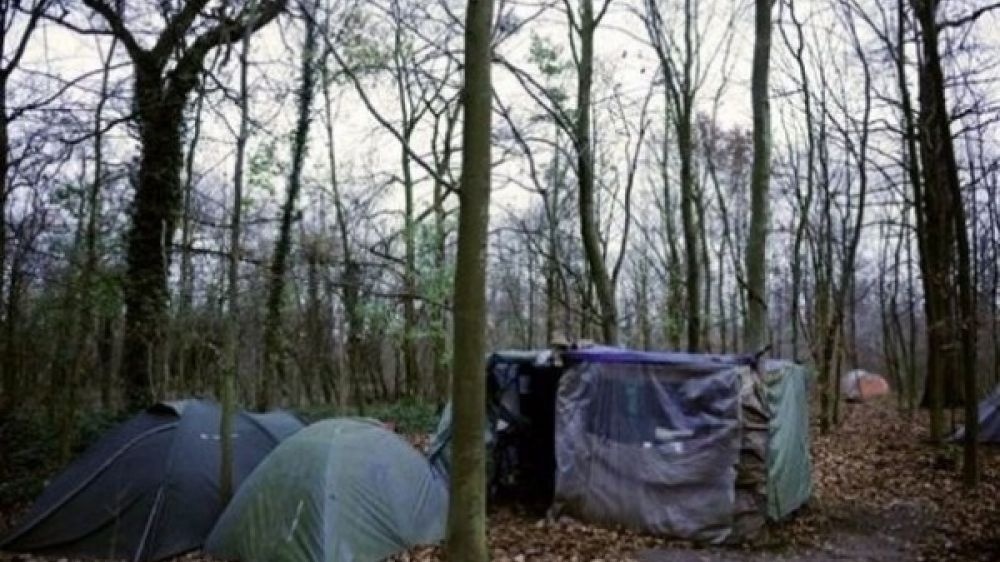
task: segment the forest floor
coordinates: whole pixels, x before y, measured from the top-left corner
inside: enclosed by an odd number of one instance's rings
[[[871,403],[843,405],[843,422],[828,435],[814,435],[813,443],[815,490],[813,501],[791,520],[772,528],[756,543],[734,548],[700,548],[615,529],[602,528],[570,521],[552,521],[506,509],[497,509],[489,519],[489,542],[494,562],[560,561],[723,562],[945,561],[1000,561],[1000,447],[982,449],[982,485],[972,493],[963,490],[957,468],[961,450],[957,447],[937,448],[926,444],[926,421],[920,416],[911,420],[899,415],[889,400]],[[0,534],[24,511],[24,502],[0,504]],[[421,548],[395,558],[404,562],[425,562],[441,559],[437,548]],[[0,562],[28,562],[45,559],[0,553]],[[0,485],[14,477],[9,466],[0,465]],[[0,450],[11,451],[4,432],[0,426]],[[201,562],[208,560],[194,553],[176,561]]]

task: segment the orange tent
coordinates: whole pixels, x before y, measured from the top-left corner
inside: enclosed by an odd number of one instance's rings
[[[862,370],[858,369],[847,372],[841,379],[841,394],[846,400],[863,402],[889,393],[890,388],[886,380],[882,376]]]

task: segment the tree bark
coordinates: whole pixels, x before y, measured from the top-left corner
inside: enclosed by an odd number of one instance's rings
[[[463,146],[457,256],[454,289],[454,340],[453,387],[454,420],[453,469],[448,517],[447,558],[453,562],[486,562],[489,558],[486,539],[486,463],[484,436],[486,413],[485,363],[486,343],[486,270],[491,172],[491,112],[492,92],[490,71],[493,0],[468,0],[465,39],[465,54]]]
[[[278,237],[269,271],[266,315],[264,325],[264,367],[261,391],[258,396],[257,407],[262,410],[270,406],[273,399],[273,390],[276,382],[285,382],[285,338],[283,332],[283,310],[286,276],[291,248],[292,224],[297,218],[297,204],[302,182],[301,177],[308,146],[308,137],[311,120],[311,112],[315,86],[315,77],[313,65],[316,46],[316,23],[312,13],[305,16],[305,39],[302,54],[298,95],[297,119],[292,144],[292,161],[289,175],[286,199],[282,208]]]
[[[234,488],[233,477],[234,450],[233,435],[237,395],[237,386],[240,374],[239,265],[242,212],[244,162],[249,130],[248,60],[250,45],[250,32],[245,32],[239,56],[239,100],[240,122],[236,144],[236,155],[234,167],[234,187],[232,203],[229,252],[227,267],[227,290],[228,306],[226,323],[224,367],[220,387],[220,400],[222,408],[220,420],[220,445],[221,449],[220,472],[220,495],[222,504],[226,505],[232,496]]]
[[[189,0],[171,17],[151,48],[142,47],[124,22],[118,9],[101,0],[83,0],[83,4],[106,21],[111,31],[125,47],[132,61],[134,76],[134,94],[140,140],[140,162],[126,253],[126,277],[124,295],[126,310],[123,365],[126,400],[131,408],[143,407],[153,399],[154,368],[161,363],[162,346],[168,301],[167,282],[171,245],[180,199],[180,172],[182,161],[182,138],[183,110],[188,96],[197,83],[207,55],[215,47],[237,41],[248,27],[251,33],[273,20],[284,8],[286,0],[265,1],[255,8],[246,10],[201,33],[190,42],[184,39],[209,0]],[[168,62],[183,42],[188,47],[169,71]],[[252,25],[246,21],[251,10],[255,15]]]
[[[965,438],[963,472],[963,483],[968,487],[976,487],[979,477],[977,454],[978,429],[976,363],[976,326],[974,292],[970,262],[970,247],[956,159],[953,143],[945,87],[945,80],[939,48],[937,13],[939,0],[911,0],[921,31],[921,49],[923,55],[919,69],[921,154],[926,186],[924,205],[926,216],[928,263],[924,274],[931,277],[934,294],[926,296],[935,308],[935,325],[928,327],[929,335],[933,330],[940,339],[938,349],[928,348],[929,353],[961,352],[957,361],[962,376],[965,412]],[[951,313],[949,303],[958,303],[958,319]],[[942,390],[944,380],[937,380],[934,391]],[[947,273],[955,266],[955,280]],[[945,374],[942,368],[935,374],[939,379]]]
[[[751,204],[750,229],[746,253],[746,272],[747,313],[744,328],[744,346],[747,351],[755,351],[762,348],[768,340],[767,327],[767,293],[766,280],[767,272],[766,245],[769,216],[768,206],[771,144],[768,80],[771,38],[771,15],[773,0],[755,0],[755,41],[751,82],[753,114],[753,160],[751,178]]]
[[[593,151],[591,140],[591,93],[593,74],[593,46],[595,30],[598,24],[595,17],[592,0],[581,0],[579,19],[580,54],[578,71],[576,116],[574,138],[577,155],[577,170],[579,185],[579,203],[581,235],[584,251],[600,309],[601,334],[606,345],[618,344],[618,317],[614,287],[607,266],[604,261],[594,205],[595,189]]]

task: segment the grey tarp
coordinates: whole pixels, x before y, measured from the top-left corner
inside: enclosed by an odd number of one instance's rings
[[[718,543],[733,539],[737,470],[741,452],[741,374],[749,370],[747,358],[688,354],[647,353],[607,348],[595,348],[567,354],[568,369],[562,377],[558,394],[556,440],[556,510],[592,521],[619,524],[653,533]]]
[[[809,499],[812,493],[811,462],[809,434],[808,390],[811,374],[804,366],[786,361],[767,361],[765,365],[765,380],[769,405],[771,411],[767,478],[768,517],[774,520],[783,519],[800,507]]]
[[[982,442],[995,443],[1000,443],[1000,386],[998,386],[990,396],[985,399],[980,403],[978,412],[979,426],[978,440]]]
[[[491,500],[508,499],[534,504],[546,509],[551,501],[555,467],[554,444],[555,404],[556,387],[561,370],[553,365],[552,354],[547,351],[515,351],[498,351],[488,357],[485,376],[487,381],[487,419],[485,437],[488,453],[488,488]],[[450,469],[450,449],[452,434],[451,403],[443,411],[431,440],[428,455],[436,470],[446,478]]]
[[[64,556],[146,560],[161,560],[200,547],[222,509],[219,493],[220,456],[219,435],[220,408],[208,400],[188,400],[158,404],[110,431],[50,483],[19,528],[0,545],[2,550]],[[296,417],[282,412],[259,414],[240,413],[236,415],[234,479],[238,485],[281,440],[303,427]]]
[[[314,423],[280,445],[247,480],[220,518],[206,543],[205,550],[214,557],[252,562],[375,562],[414,545],[436,543],[442,540],[447,509],[447,492],[444,482],[438,478],[425,458],[402,438],[372,420],[336,419]]]
[[[1000,444],[1000,385],[992,393],[981,401],[978,406],[978,420],[979,424],[978,441],[984,443],[995,443]],[[954,440],[961,440],[964,436],[964,430],[959,429],[952,438]]]

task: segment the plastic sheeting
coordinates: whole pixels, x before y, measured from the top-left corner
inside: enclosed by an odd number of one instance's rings
[[[741,368],[739,372],[740,378],[740,393],[741,435],[739,462],[736,468],[736,502],[733,515],[732,533],[726,538],[728,542],[741,542],[755,537],[766,524],[766,505],[767,471],[770,413],[765,388],[757,372],[749,368]]]
[[[62,556],[125,559],[137,561],[162,560],[201,546],[223,508],[219,494],[220,460],[219,430],[220,406],[212,401],[194,399],[157,404],[107,433],[51,482],[18,529],[0,544],[2,550]],[[258,414],[238,412],[234,421],[234,483],[237,487],[278,443],[304,426],[296,417],[283,411]]]
[[[488,491],[491,500],[512,500],[544,511],[551,503],[554,485],[555,459],[554,449],[555,399],[561,368],[555,366],[550,351],[502,351],[490,355],[487,362],[487,422],[484,434],[487,448]],[[431,440],[428,456],[432,464],[441,476],[447,478],[450,468],[452,429],[452,414],[450,402],[443,411]]]
[[[567,354],[571,367],[563,374],[558,395],[556,439],[556,510],[591,521],[623,525],[648,532],[717,543],[731,538],[736,499],[736,479],[741,447],[740,364],[738,360],[682,354],[670,355],[635,352],[619,355],[613,351],[600,348]]]
[[[338,419],[320,422],[306,428],[279,446],[250,477],[234,498],[207,540],[205,550],[214,557],[252,562],[375,562],[415,545],[438,543],[443,539],[447,509],[447,491],[444,482],[438,478],[425,458],[402,438],[373,421],[356,419]]]
[[[773,520],[784,519],[808,501],[812,493],[812,465],[810,452],[808,394],[811,377],[811,372],[801,365],[785,361],[767,361],[765,379],[770,412],[770,438],[768,447],[767,512],[769,518]]]
[[[994,391],[980,402],[978,406],[978,420],[979,424],[978,441],[982,443],[1000,444],[1000,385]],[[960,428],[951,438],[955,441],[964,439],[964,428]]]

